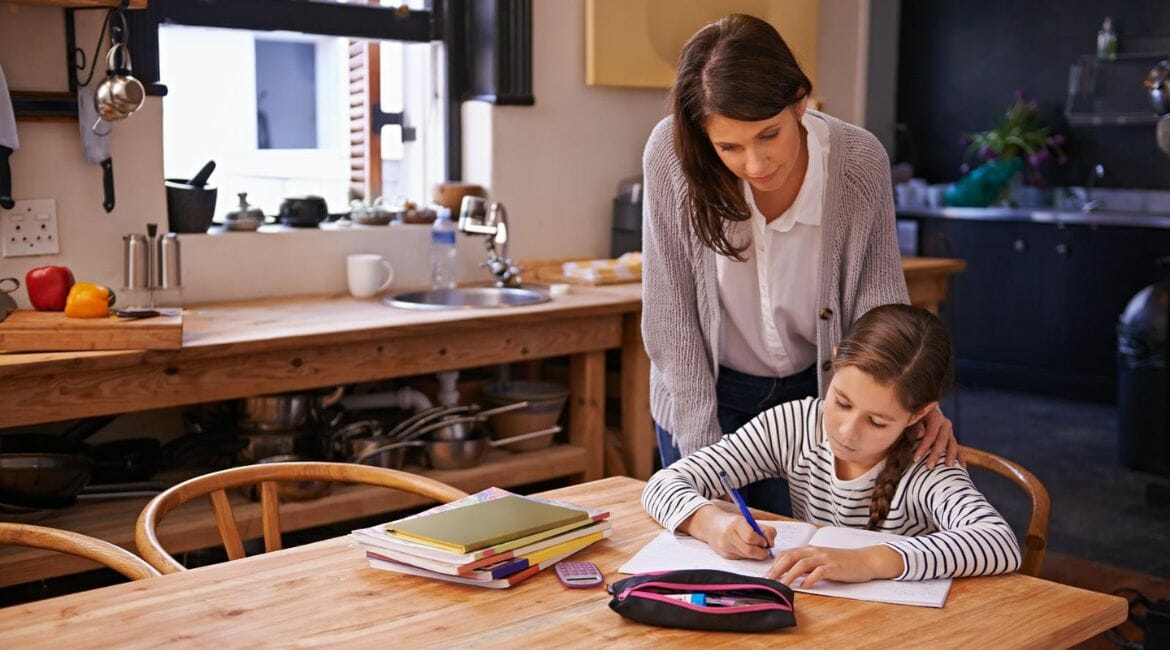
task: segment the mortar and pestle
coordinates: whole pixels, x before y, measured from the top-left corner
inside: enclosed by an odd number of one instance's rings
[[[207,181],[215,166],[215,161],[210,161],[191,179],[169,178],[165,180],[169,231],[176,233],[205,233],[213,221],[217,197],[217,188],[207,186]]]

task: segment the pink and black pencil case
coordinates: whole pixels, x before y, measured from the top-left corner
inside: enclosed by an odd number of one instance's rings
[[[608,585],[607,590],[612,596],[608,606],[626,619],[649,625],[687,629],[744,632],[765,632],[795,626],[794,597],[790,588],[775,580],[752,577],[721,571],[696,569],[637,574]]]

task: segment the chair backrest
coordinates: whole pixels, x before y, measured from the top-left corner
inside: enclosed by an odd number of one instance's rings
[[[379,486],[416,494],[444,503],[468,496],[465,492],[436,480],[402,471],[348,463],[302,462],[287,462],[240,466],[196,477],[174,486],[154,497],[140,514],[136,527],[136,543],[142,557],[164,574],[187,570],[161,546],[156,534],[158,524],[165,515],[176,507],[203,495],[210,497],[218,529],[229,559],[233,560],[245,557],[242,541],[227,494],[228,489],[259,484],[262,529],[266,552],[281,549],[278,488],[277,483],[283,481],[322,481]]]
[[[1047,490],[1036,476],[1018,464],[997,455],[963,445],[962,452],[969,466],[980,468],[1005,477],[1025,491],[1032,501],[1032,512],[1025,536],[1025,552],[1020,572],[1032,576],[1038,576],[1042,565],[1046,548],[1047,532],[1051,507],[1050,499]]]
[[[0,523],[0,544],[19,546],[55,551],[92,560],[118,572],[132,580],[137,580],[160,576],[159,571],[132,553],[109,542],[75,532],[41,526],[11,523]]]

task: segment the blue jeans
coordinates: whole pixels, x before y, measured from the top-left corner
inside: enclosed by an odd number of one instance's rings
[[[734,432],[760,413],[783,403],[818,395],[815,365],[797,374],[782,378],[757,377],[720,366],[716,388],[717,420],[724,435]],[[787,481],[776,478],[759,481],[739,489],[749,506],[778,514],[792,516],[792,510]],[[682,456],[670,433],[654,422],[662,464],[665,468]]]

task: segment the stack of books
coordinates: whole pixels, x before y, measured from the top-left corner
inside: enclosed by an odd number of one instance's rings
[[[368,528],[353,531],[350,536],[355,545],[364,550],[372,568],[490,588],[510,587],[611,534],[609,513],[553,500],[517,495],[498,488],[488,489],[410,517]]]

